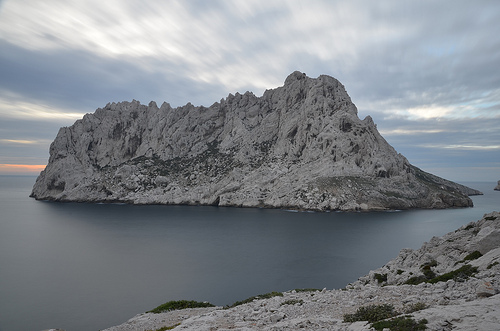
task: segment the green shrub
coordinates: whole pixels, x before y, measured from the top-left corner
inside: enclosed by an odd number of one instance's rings
[[[464,258],[462,261],[462,262],[470,260],[474,260],[479,258],[483,255],[478,251],[477,250],[469,254],[465,257]]]
[[[404,270],[398,269],[397,272],[398,275],[402,274],[403,272],[404,274]]]
[[[280,306],[287,305],[293,305],[297,304],[302,305],[304,303],[303,300],[299,299],[301,300],[293,299],[289,299],[291,300],[287,300],[281,303]]]
[[[429,306],[426,304],[422,302],[418,302],[410,305],[405,309],[405,313],[407,313],[407,314],[422,310],[427,309]]]
[[[299,293],[300,292],[317,292],[321,291],[320,289],[310,288],[305,288],[303,289],[295,289],[295,292]]]
[[[432,279],[436,277],[436,275],[432,269],[432,267],[438,266],[437,265],[437,261],[435,260],[433,260],[429,262],[422,265],[420,268],[423,273],[424,277],[425,275],[426,280],[428,280]]]
[[[427,320],[423,319],[418,322],[411,318],[407,316],[400,316],[402,317],[397,317],[389,320],[381,321],[376,322],[372,324],[372,327],[379,331],[383,330],[387,328],[392,331],[411,331],[424,330],[427,328],[426,325],[428,322]]]
[[[230,306],[228,306],[228,308],[232,308],[240,305],[253,302],[255,300],[268,299],[277,296],[283,296],[283,293],[281,292],[273,292],[275,291],[268,293],[259,295],[257,296],[253,296],[242,301],[238,301],[234,303]]]
[[[384,304],[380,305],[371,305],[358,308],[354,314],[344,314],[344,322],[352,323],[358,321],[367,321],[371,323],[381,320],[389,318],[397,315],[394,309],[394,306],[390,304]]]
[[[467,264],[457,269],[439,276],[438,276],[428,282],[433,284],[441,281],[445,282],[451,279],[455,280],[456,281],[461,281],[465,280],[477,272],[478,268],[476,267],[472,267],[471,265]]]
[[[424,269],[424,275],[416,276],[410,278],[403,284],[413,285],[417,285],[423,282],[425,282],[433,284],[439,282],[445,282],[451,279],[457,281],[461,281],[465,280],[477,272],[478,268],[467,264],[457,269],[452,271],[444,274],[436,276],[435,273],[430,270],[426,272]]]
[[[174,310],[178,310],[190,308],[196,308],[215,307],[215,306],[208,302],[202,302],[182,300],[178,300],[180,301],[170,301],[163,304],[147,312],[154,313],[160,313],[169,311]]]
[[[427,267],[433,267],[437,266],[437,261],[435,260],[433,260],[429,262],[422,265],[420,268],[423,269]]]
[[[435,272],[430,269],[430,267],[424,267],[426,268],[422,269],[423,274],[426,280],[430,280],[436,277],[436,276]]]
[[[490,269],[494,266],[500,264],[498,263],[500,262],[496,261],[492,263],[487,266],[487,269]]]
[[[171,330],[180,325],[182,323],[177,323],[177,324],[170,326],[165,326],[155,330],[153,331],[164,331]],[[150,330],[148,331],[152,331],[154,330]]]
[[[404,284],[411,285],[417,285],[424,282],[428,281],[428,280],[424,275],[420,275],[418,276],[414,276],[409,278]]]
[[[379,284],[384,282],[387,281],[387,274],[382,274],[376,273],[375,272],[374,277],[377,281]]]

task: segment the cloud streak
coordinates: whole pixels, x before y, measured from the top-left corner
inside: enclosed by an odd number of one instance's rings
[[[121,0],[99,1],[51,0],[42,2],[33,0],[18,1],[6,0],[0,8],[0,121],[31,126],[35,119],[46,123],[40,135],[47,136],[48,121],[63,125],[71,125],[75,118],[113,101],[132,100],[168,102],[174,107],[190,103],[208,106],[231,93],[252,91],[259,96],[267,89],[282,85],[284,78],[295,69],[314,77],[324,74],[335,76],[343,83],[362,116],[371,115],[379,126],[405,155],[413,150],[416,141],[425,146],[429,137],[439,137],[440,146],[487,146],[496,146],[494,128],[500,125],[500,76],[493,73],[500,60],[500,5],[492,1],[460,2],[452,1],[389,1],[379,2],[356,0],[347,2],[282,0],[276,1],[251,0],[237,3],[228,1],[151,1]],[[12,131],[0,124],[0,139],[13,139]],[[474,133],[476,123],[480,123],[487,138]]]
[[[40,143],[39,141],[31,140],[24,140],[6,139],[0,139],[0,142],[16,144],[35,144]]]
[[[455,144],[451,145],[443,144],[427,144],[425,145],[421,145],[421,147],[442,149],[442,148],[446,149],[459,150],[500,150],[500,145],[467,145]]]
[[[21,164],[23,165],[13,164],[0,164],[0,173],[10,175],[27,175],[25,174],[35,175],[39,174],[45,167],[45,165],[29,165]]]
[[[57,109],[52,106],[22,100],[22,96],[13,94],[0,96],[0,104],[2,105],[3,117],[7,118],[22,119],[31,118],[31,119],[35,118],[41,120],[49,120],[66,119],[74,121],[82,117],[86,113],[76,112],[71,112],[65,109]]]

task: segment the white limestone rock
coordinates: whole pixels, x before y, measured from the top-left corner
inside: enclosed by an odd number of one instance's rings
[[[334,78],[324,75],[314,79],[295,71],[285,79],[284,86],[265,91],[261,98],[250,92],[232,95],[208,107],[187,105],[173,109],[165,102],[159,109],[155,101],[143,106],[139,101],[112,103],[85,116],[70,127],[61,128],[50,148],[49,164],[36,180],[31,197],[57,201],[120,202],[151,204],[178,204],[288,208],[318,210],[364,210],[461,207],[473,206],[467,195],[476,194],[480,192],[426,173],[410,164],[406,158],[394,150],[379,133],[371,117],[359,120],[356,108],[341,83]]]
[[[159,314],[141,314],[122,324],[111,328],[105,331],[144,330],[152,330],[176,325],[175,330],[335,330],[339,331],[354,330],[364,331],[373,330],[371,323],[361,321],[350,323],[344,322],[344,314],[352,314],[360,307],[371,305],[391,304],[401,316],[408,316],[417,321],[427,319],[427,330],[497,330],[500,322],[500,242],[482,255],[473,259],[462,261],[484,237],[500,229],[500,212],[493,212],[486,215],[480,220],[469,224],[440,238],[434,238],[417,250],[405,249],[394,259],[381,268],[372,272],[341,290],[289,291],[268,299],[254,300],[248,303],[227,309],[219,307],[182,310]],[[439,262],[431,268],[440,274],[454,270],[466,264],[477,267],[477,271],[474,275],[435,283],[423,283],[416,285],[402,284],[411,277],[410,270],[416,275],[421,272],[421,266],[434,260]],[[374,278],[375,273],[388,273],[387,281],[380,283]],[[444,254],[449,258],[438,258]]]
[[[473,222],[441,237],[434,237],[417,250],[407,249],[401,250],[398,256],[379,269],[371,271],[369,275],[360,278],[357,283],[370,284],[378,286],[399,285],[410,283],[412,278],[415,282],[429,280],[433,277],[449,273],[468,265],[473,268],[477,268],[477,274],[481,275],[481,278],[494,277],[500,263],[500,212],[491,212],[477,222]],[[460,274],[452,278],[461,281]],[[378,281],[382,278],[376,274],[384,276],[385,281]],[[500,284],[494,285],[497,291]]]

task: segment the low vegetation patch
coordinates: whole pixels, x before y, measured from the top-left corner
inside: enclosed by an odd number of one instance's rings
[[[435,260],[433,260],[429,262],[422,265],[420,268],[425,278],[425,280],[429,280],[435,278],[436,276],[435,272],[431,268],[437,266],[437,261]]]
[[[419,284],[427,281],[427,279],[424,275],[420,275],[418,276],[414,276],[409,278],[404,284],[411,285],[417,285]]]
[[[253,302],[255,300],[267,299],[278,296],[283,296],[283,293],[281,292],[273,292],[275,291],[268,293],[255,296],[253,296],[242,301],[238,301],[227,307],[227,308],[231,308],[244,304]]]
[[[383,274],[375,273],[374,275],[375,281],[376,279],[379,284],[384,282],[387,281],[387,274]]]
[[[389,320],[379,321],[372,324],[372,326],[375,330],[380,331],[385,330],[383,329],[388,329],[392,331],[411,331],[424,330],[427,328],[426,325],[428,322],[425,318],[417,322],[409,316],[402,316],[400,317],[396,317]]]
[[[463,281],[473,275],[478,271],[478,267],[472,267],[471,265],[467,264],[455,270],[436,277],[428,282],[433,284],[441,281],[445,282],[451,279],[455,280],[456,281]]]
[[[483,254],[478,251],[477,250],[467,255],[462,261],[463,262],[477,259],[481,257],[482,255]]]
[[[305,302],[304,301],[300,299],[301,300],[293,299],[289,299],[291,300],[287,300],[281,303],[280,306],[289,305],[293,305],[297,304],[301,305]]]
[[[426,309],[429,307],[428,305],[422,302],[417,302],[406,307],[405,312],[405,313],[409,314],[414,312]]]
[[[398,315],[398,313],[394,310],[394,306],[390,304],[383,304],[381,305],[371,305],[367,306],[359,307],[355,313],[351,314],[343,314],[344,322],[352,323],[358,321],[367,321],[372,323]]]
[[[435,260],[430,260],[432,261],[423,264],[420,268],[423,269],[427,267],[433,267],[437,266],[437,261]]]
[[[201,302],[184,300],[181,300],[177,301],[170,301],[163,304],[147,312],[150,313],[159,313],[166,312],[174,310],[178,310],[190,308],[198,308],[215,307],[214,305],[208,302]]]
[[[372,326],[375,330],[380,331],[387,329],[393,331],[412,331],[425,330],[428,321],[424,319],[416,321],[408,315],[395,317],[400,314],[394,310],[394,306],[390,304],[384,304],[380,305],[372,305],[360,307],[357,310],[354,314],[344,314],[344,322],[349,323],[360,321],[366,321],[372,324]],[[427,308],[427,305],[419,302],[411,306],[409,310],[414,311],[421,310]]]
[[[500,262],[496,261],[492,263],[487,266],[487,269],[490,269],[495,266],[499,264],[499,263]]]
[[[310,288],[305,288],[303,289],[295,289],[294,291],[298,293],[301,292],[318,292],[322,291],[320,289]]]
[[[431,271],[426,273],[424,269],[424,275],[416,276],[410,278],[404,283],[411,285],[417,285],[421,283],[425,282],[433,284],[439,282],[445,282],[451,279],[458,281],[463,281],[467,279],[471,276],[478,272],[478,268],[467,264],[457,269],[442,275],[436,275]],[[434,277],[428,278],[433,275]]]
[[[180,325],[182,323],[177,323],[177,324],[170,326],[165,326],[155,330],[154,331],[162,331],[171,330]],[[153,331],[154,330],[147,330],[149,331]]]

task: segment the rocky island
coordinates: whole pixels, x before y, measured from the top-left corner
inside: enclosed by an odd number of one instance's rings
[[[208,107],[187,105],[173,109],[168,103],[143,105],[139,101],[111,103],[67,127],[61,128],[50,148],[50,157],[47,167],[36,180],[30,197],[44,200],[90,202],[119,202],[139,204],[177,204],[280,208],[319,210],[374,210],[424,208],[468,207],[473,205],[469,195],[482,193],[427,173],[410,164],[404,156],[396,152],[379,133],[371,117],[358,118],[357,111],[342,83],[326,74],[312,79],[299,72],[294,72],[285,79],[284,86],[265,91],[260,98],[250,92],[232,94]]]
[[[275,292],[250,298],[229,307],[216,307],[150,312],[137,315],[121,325],[112,327],[104,331],[157,330],[316,330],[361,331],[384,330],[472,330],[499,330],[500,321],[500,212],[493,212],[483,216],[481,220],[467,224],[441,237],[433,237],[419,249],[402,249],[397,257],[385,265],[341,289],[328,290],[300,289],[284,292]],[[378,323],[377,319],[385,320]]]

